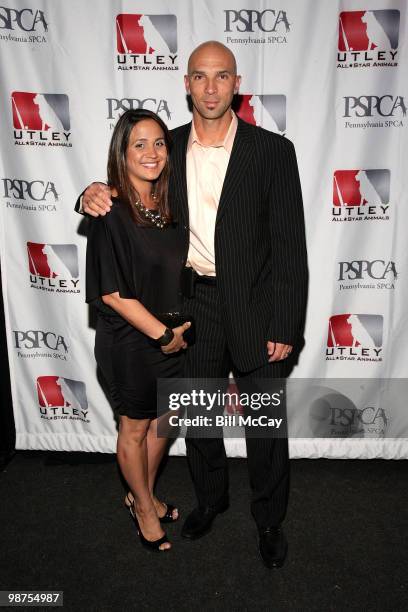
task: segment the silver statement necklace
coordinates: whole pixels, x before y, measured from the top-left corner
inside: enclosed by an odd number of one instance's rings
[[[160,229],[164,229],[168,224],[159,213],[145,207],[139,198],[133,205],[141,212],[144,217],[148,220],[155,226]],[[156,197],[153,193],[152,196],[153,200],[156,200]]]

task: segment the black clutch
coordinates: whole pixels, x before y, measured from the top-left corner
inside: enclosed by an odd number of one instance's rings
[[[192,346],[195,342],[196,338],[195,327],[195,323],[194,318],[186,314],[183,314],[179,312],[170,312],[166,313],[161,313],[155,314],[155,317],[167,327],[171,329],[178,327],[182,325],[187,322],[191,322],[191,326],[183,333],[183,339],[187,342],[188,346]]]

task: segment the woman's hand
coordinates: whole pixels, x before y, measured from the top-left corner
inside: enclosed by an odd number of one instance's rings
[[[187,344],[183,337],[183,333],[191,326],[191,322],[187,322],[182,325],[174,328],[172,330],[174,334],[174,337],[170,343],[166,345],[161,347],[162,352],[166,354],[174,353],[186,348],[187,348]]]

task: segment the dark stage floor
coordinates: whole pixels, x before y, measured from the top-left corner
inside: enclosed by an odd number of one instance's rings
[[[289,542],[289,555],[284,569],[271,571],[264,568],[258,556],[256,530],[249,513],[249,492],[245,460],[230,460],[231,488],[231,506],[228,512],[218,518],[211,534],[197,542],[186,542],[179,537],[180,524],[173,525],[167,530],[173,541],[173,549],[168,555],[147,551],[139,543],[134,526],[122,505],[122,490],[113,455],[68,455],[37,452],[17,454],[0,477],[1,549],[0,589],[56,589],[64,591],[64,611],[87,611],[145,610],[154,611],[319,611],[370,611],[395,612],[408,610],[408,588],[407,505],[408,461],[370,461],[292,460],[292,484],[289,511],[285,527]],[[159,483],[158,491],[162,498],[177,502],[184,517],[193,504],[193,494],[185,458],[170,458]]]

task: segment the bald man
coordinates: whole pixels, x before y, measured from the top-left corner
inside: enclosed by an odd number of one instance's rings
[[[184,311],[195,318],[197,333],[196,343],[186,351],[186,378],[226,378],[232,370],[240,390],[254,388],[256,381],[287,378],[301,342],[306,304],[308,274],[301,189],[293,144],[281,136],[248,124],[237,117],[231,107],[241,82],[233,53],[218,41],[208,41],[197,47],[190,56],[184,82],[193,107],[193,122],[173,130],[172,172],[169,191],[174,217],[183,225],[185,238]],[[259,551],[266,567],[282,567],[287,553],[287,542],[281,526],[286,513],[289,488],[289,463],[287,438],[246,435],[249,476],[252,493],[251,510],[259,531]],[[195,540],[211,531],[215,517],[228,508],[228,465],[222,437],[198,438],[191,435],[186,438],[187,456],[197,498],[197,507],[187,516],[181,536]],[[111,204],[109,190],[105,185],[94,183],[84,193],[82,203],[84,211],[93,216],[108,213]]]

